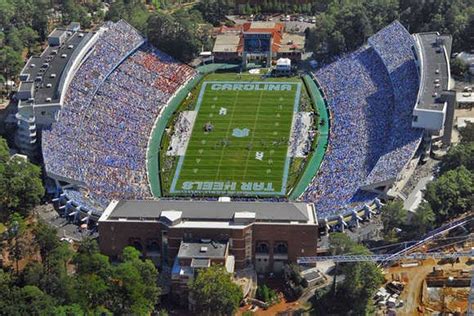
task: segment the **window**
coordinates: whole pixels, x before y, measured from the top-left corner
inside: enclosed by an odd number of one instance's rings
[[[279,242],[275,245],[274,249],[274,253],[283,254],[287,254],[288,252],[288,247],[286,242]]]
[[[148,242],[147,247],[146,246],[147,251],[152,252],[158,252],[160,251],[160,247],[158,241],[154,240],[152,240]]]
[[[264,242],[258,242],[256,248],[256,253],[269,253],[269,247],[268,243]]]
[[[135,240],[131,240],[130,245],[137,249],[137,250],[141,252],[142,250],[143,252],[143,247],[140,240],[138,239],[133,239]]]

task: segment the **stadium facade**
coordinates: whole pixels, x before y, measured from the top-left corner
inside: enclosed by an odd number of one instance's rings
[[[225,244],[238,269],[250,263],[263,271],[279,271],[280,265],[273,249],[287,245],[286,261],[294,261],[297,256],[312,256],[316,250],[317,226],[343,228],[349,225],[357,225],[380,207],[380,199],[396,196],[413,171],[415,165],[429,150],[431,143],[445,137],[454,103],[450,91],[453,83],[449,75],[450,37],[432,33],[411,34],[398,22],[393,23],[369,38],[368,44],[311,74],[323,95],[330,117],[329,143],[321,167],[297,202],[240,202],[154,201],[146,161],[157,158],[157,153],[148,151],[153,130],[176,95],[199,75],[196,70],[179,62],[148,44],[145,38],[123,20],[115,23],[108,22],[95,32],[82,32],[77,25],[53,31],[48,40],[49,45],[41,56],[30,58],[20,76],[17,143],[20,149],[31,157],[41,151],[47,176],[54,180],[57,189],[56,200],[67,217],[84,222],[99,222],[101,249],[109,255],[118,255],[125,244],[133,244],[144,251],[157,252],[160,262],[174,263],[181,241],[189,243],[211,239]],[[267,258],[257,255],[265,249],[269,249]]]
[[[305,41],[304,34],[296,34],[286,32],[284,23],[275,22],[247,22],[233,27],[221,26],[218,31],[212,52],[216,61],[238,61],[242,63],[243,68],[247,68],[250,63],[272,65],[272,61],[281,58],[287,58],[295,61],[299,61],[304,53]]]
[[[318,224],[314,205],[306,203],[238,202],[157,200],[153,201],[112,201],[99,220],[99,237],[101,251],[107,255],[118,256],[126,245],[133,245],[147,256],[155,259],[158,264],[164,263],[173,266],[173,273],[179,275],[192,273],[193,266],[179,264],[179,252],[183,243],[204,243],[211,240],[226,245],[231,262],[227,264],[230,270],[239,270],[254,264],[257,273],[280,272],[287,261],[296,262],[297,257],[316,255],[318,234]],[[209,260],[213,258],[202,252],[198,258]]]

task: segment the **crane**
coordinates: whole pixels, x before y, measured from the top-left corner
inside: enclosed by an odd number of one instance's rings
[[[297,259],[298,264],[309,264],[326,261],[341,262],[368,262],[366,261],[379,262],[396,261],[404,259],[409,259],[420,260],[432,258],[433,259],[454,259],[464,257],[474,257],[474,248],[469,251],[453,252],[449,253],[439,252],[415,253],[407,254],[402,252],[394,254],[383,254],[361,255],[353,255],[349,254],[345,255],[323,256],[307,257],[301,257]],[[467,316],[474,316],[474,270],[471,270],[471,275],[470,292],[468,298]]]
[[[457,258],[474,256],[474,250],[471,251],[457,252],[450,253],[438,252],[416,253],[408,254],[383,254],[361,255],[349,255],[351,254],[343,255],[325,256],[305,257],[301,257],[297,259],[298,264],[308,264],[325,261],[342,262],[360,262],[369,261],[380,262],[384,262],[388,260],[393,261],[397,261],[403,259],[407,259],[422,260],[431,258],[434,259],[455,259]]]

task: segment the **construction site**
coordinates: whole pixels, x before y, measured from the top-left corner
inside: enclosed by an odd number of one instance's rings
[[[468,301],[474,258],[468,257],[462,257],[454,259],[437,259],[429,258],[422,260],[403,260],[399,263],[385,269],[385,276],[388,281],[384,287],[386,294],[377,296],[375,301],[379,311],[379,315],[383,315],[395,307],[397,315],[428,315],[440,313],[444,314],[448,313],[452,314],[463,315],[467,314]],[[463,253],[470,251],[474,245],[472,237],[462,242],[461,246],[444,249],[447,253],[453,251]],[[385,292],[379,290],[377,294]]]
[[[474,315],[474,214],[467,214],[428,233],[422,239],[388,246],[389,250],[383,248],[371,249],[374,255],[344,255],[309,257],[303,257],[299,259],[299,264],[307,264],[316,263],[322,272],[329,271],[336,262],[355,262],[370,261],[377,262],[385,277],[385,284],[379,288],[373,298],[377,315]]]

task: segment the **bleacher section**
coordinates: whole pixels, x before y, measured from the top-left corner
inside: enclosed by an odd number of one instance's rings
[[[174,97],[183,93],[180,89],[198,75],[194,69],[177,61],[148,44],[138,32],[125,22],[108,23],[98,32],[99,38],[78,70],[68,89],[58,122],[43,132],[43,156],[47,175],[80,187],[86,190],[74,190],[69,185],[62,196],[76,209],[91,211],[95,216],[113,199],[146,199],[152,197],[147,171],[147,149],[154,124],[163,112],[169,118],[167,106]],[[319,171],[301,196],[304,201],[315,203],[319,218],[333,218],[360,210],[378,196],[373,188],[395,180],[415,153],[421,141],[422,130],[411,128],[412,112],[416,101],[419,84],[413,38],[400,23],[394,22],[370,38],[367,45],[318,70],[314,75],[323,93],[330,115],[330,129],[328,147]],[[152,163],[154,172],[159,173],[157,165]],[[158,152],[156,143],[149,147]]]
[[[47,173],[55,178],[70,179],[74,183],[84,183],[89,191],[89,196],[105,207],[111,199],[141,199],[151,197],[146,172],[146,151],[149,136],[156,118],[179,87],[196,74],[194,70],[146,44],[142,46],[144,39],[134,29],[124,22],[106,24],[107,29],[101,36],[90,55],[77,72],[68,90],[64,107],[60,114],[58,122],[54,124],[51,129],[43,133],[43,155]]]
[[[395,179],[413,156],[421,141],[423,130],[412,128],[412,114],[419,87],[419,77],[414,57],[413,47],[415,43],[412,37],[404,27],[397,21],[393,23],[376,34],[369,39],[369,43],[377,52],[384,63],[391,79],[395,101],[390,132],[389,135],[389,141],[386,145],[385,154],[381,157],[365,181],[365,185],[373,185],[385,181]]]
[[[411,128],[412,111],[415,104],[418,87],[418,76],[416,71],[415,56],[412,51],[413,41],[412,37],[398,22],[394,22],[369,39],[369,45],[343,57],[315,73],[326,97],[331,116],[331,127],[329,143],[325,158],[318,174],[302,196],[305,201],[315,202],[320,217],[332,217],[360,210],[364,204],[371,203],[377,194],[362,190],[364,186],[395,178],[414,154],[421,140],[422,131]]]

